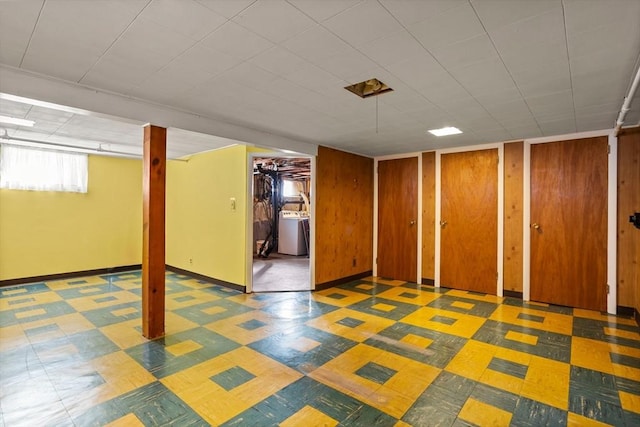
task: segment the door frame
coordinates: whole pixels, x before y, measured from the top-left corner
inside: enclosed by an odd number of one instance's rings
[[[416,252],[417,258],[416,283],[421,283],[422,257],[421,258],[422,236],[422,223],[421,219],[422,205],[422,152],[414,152],[402,154],[381,156],[374,158],[374,188],[373,211],[373,267],[372,272],[373,276],[377,276],[378,237],[378,164],[380,161],[393,160],[407,158],[417,158],[418,163],[417,180],[417,210],[416,214],[417,230],[417,245]]]
[[[608,136],[608,142],[610,149],[608,157],[608,189],[607,246],[607,283],[609,290],[607,297],[607,313],[616,314],[617,310],[617,281],[616,272],[617,246],[616,242],[617,226],[617,138],[612,130],[593,131],[539,138],[525,139],[523,146],[524,151],[523,164],[523,301],[530,301],[531,246],[531,231],[529,225],[531,221],[531,144],[538,144],[596,137]]]
[[[315,205],[316,183],[316,160],[317,156],[304,153],[296,153],[289,151],[288,152],[268,150],[270,151],[256,151],[247,153],[247,175],[246,202],[245,255],[245,293],[253,293],[253,252],[254,250],[253,237],[253,163],[255,158],[263,157],[286,158],[310,158],[310,195],[309,202],[310,206],[309,221],[310,236],[309,249],[309,290],[315,290]]]
[[[435,150],[435,231],[434,283],[435,287],[440,287],[440,281],[441,267],[440,263],[441,257],[441,229],[440,225],[441,217],[441,154],[447,154],[493,149],[497,149],[498,155],[498,184],[497,195],[498,199],[497,220],[497,253],[496,268],[497,274],[496,295],[502,297],[503,293],[504,219],[504,142],[497,143],[483,144],[478,145]]]

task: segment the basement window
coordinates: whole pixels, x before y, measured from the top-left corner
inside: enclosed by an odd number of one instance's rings
[[[298,181],[283,179],[282,184],[283,182],[283,189],[282,189],[284,197],[300,197],[300,192],[304,192],[304,183]]]
[[[19,190],[46,191],[70,192],[87,193],[88,171],[88,156],[84,154],[45,150],[8,145],[2,145],[0,152],[0,188]]]

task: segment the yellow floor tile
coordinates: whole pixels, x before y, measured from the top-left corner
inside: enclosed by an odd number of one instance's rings
[[[0,299],[0,311],[8,310],[21,309],[29,307],[36,307],[40,305],[60,301],[62,301],[62,297],[53,292],[45,292],[43,293],[39,293],[24,295],[19,295],[9,298],[4,298]]]
[[[266,313],[259,311],[252,311],[213,322],[209,324],[205,325],[206,328],[241,344],[246,345],[270,336],[282,330],[276,325],[277,320],[273,318]],[[266,325],[251,329],[246,329],[240,326],[243,323],[252,321],[253,320],[260,321]]]
[[[304,406],[302,409],[279,424],[280,427],[295,427],[302,426],[317,427],[334,427],[338,425],[340,421],[337,421],[325,414],[309,406]]]
[[[499,322],[504,322],[517,325],[528,328],[532,328],[566,335],[572,335],[573,327],[573,316],[555,313],[523,307],[504,305],[499,305],[489,318]],[[521,314],[535,316],[544,318],[543,322],[517,318]]]
[[[354,397],[399,419],[410,407],[413,403],[440,373],[438,369],[386,351],[363,344],[360,344],[333,359],[309,374],[314,379]],[[397,372],[383,384],[371,380],[360,376],[356,372],[361,368],[372,362]]]
[[[24,332],[22,326],[18,324],[9,326],[0,327],[0,341],[2,344],[2,351],[10,351],[30,344],[31,343],[29,339]]]
[[[427,292],[401,287],[393,287],[377,295],[380,296],[378,297],[400,302],[415,305],[424,306],[439,298],[442,294],[431,292]],[[416,295],[416,297],[400,296],[404,294],[411,294]]]
[[[485,319],[480,317],[472,316],[455,312],[439,310],[434,308],[426,307],[422,307],[402,319],[401,322],[429,329],[454,335],[465,338],[471,338],[484,323]],[[458,320],[452,325],[430,320],[437,316],[444,316]]]
[[[471,398],[466,401],[458,416],[458,417],[464,420],[480,426],[493,426],[497,427],[508,426],[511,420],[512,414],[499,408],[489,405]]]
[[[621,329],[604,327],[606,328],[603,328],[606,335],[611,336],[639,341],[640,343],[640,333],[637,331],[630,331]]]
[[[640,396],[638,395],[622,391],[619,391],[619,395],[622,408],[625,410],[636,413],[640,413]]]
[[[522,396],[550,405],[563,410],[568,410],[570,374],[570,365],[568,364],[536,356],[532,356],[521,391]]]
[[[373,309],[380,310],[385,312],[389,312],[395,309],[397,307],[392,305],[383,303],[379,303],[372,306]]]
[[[363,342],[379,332],[395,323],[394,321],[389,319],[364,313],[359,311],[342,308],[306,322],[306,325],[359,342]],[[336,323],[346,318],[350,318],[364,322],[356,327],[351,327],[338,323]]]
[[[41,308],[36,308],[36,309],[25,311],[23,311],[15,313],[15,317],[18,319],[23,319],[29,317],[46,314],[46,310],[45,310]]]
[[[316,292],[313,295],[316,301],[335,306],[343,307],[363,301],[371,297],[369,295],[337,288],[331,288]],[[344,298],[333,298],[328,296],[335,294],[344,296]]]
[[[434,342],[431,339],[413,334],[409,334],[405,336],[399,341],[416,346],[423,349],[428,347]]]
[[[119,291],[117,292],[111,292],[107,295],[114,298],[107,301],[99,302],[105,295],[102,294],[98,295],[92,295],[84,297],[70,299],[66,302],[73,307],[77,311],[82,312],[107,307],[128,303],[141,301],[139,296],[127,291]]]
[[[445,368],[446,371],[475,380],[479,380],[487,367],[491,362],[496,353],[497,347],[484,343],[472,340],[469,340]]]
[[[169,346],[165,347],[165,350],[175,356],[181,356],[203,348],[204,347],[200,344],[191,340],[185,340],[185,341]]]
[[[144,423],[134,414],[130,413],[110,423],[105,425],[105,427],[144,427]]]
[[[222,423],[253,406],[274,393],[302,377],[302,374],[279,363],[274,360],[246,347],[242,347],[169,376],[160,381],[171,390],[208,422],[215,425]],[[228,391],[217,384],[209,378],[235,367],[240,367],[256,377]]]
[[[606,423],[605,423],[582,416],[578,414],[572,412],[568,412],[567,423],[567,427],[607,427],[611,425]]]
[[[574,308],[573,310],[573,314],[575,317],[579,317],[602,321],[615,323],[634,326],[638,326],[636,322],[633,318],[629,318],[618,316],[606,314],[596,311]]]
[[[538,336],[522,333],[510,330],[505,334],[505,338],[510,340],[519,342],[531,345],[537,345],[538,340]]]
[[[75,367],[77,374],[82,371],[91,372],[97,372],[106,383],[89,390],[85,390],[80,396],[70,396],[63,400],[71,416],[75,417],[80,415],[90,408],[118,396],[148,384],[156,380],[155,377],[124,352],[119,351],[79,364]]]

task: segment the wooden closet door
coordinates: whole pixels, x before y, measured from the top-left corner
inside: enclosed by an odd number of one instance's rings
[[[498,149],[483,150],[448,154],[441,155],[441,271],[440,286],[493,294],[497,294],[497,244],[498,194]]]
[[[377,259],[377,274],[382,277],[415,282],[417,278],[417,227],[418,211],[417,202],[418,158],[408,158],[382,161],[378,162],[378,236]]]
[[[607,300],[606,288],[607,274],[607,221],[608,137],[593,138],[531,145],[531,255],[530,296],[532,300],[566,306],[605,311]]]

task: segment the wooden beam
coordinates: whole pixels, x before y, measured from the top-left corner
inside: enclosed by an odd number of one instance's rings
[[[153,339],[163,336],[165,331],[165,187],[166,165],[166,128],[150,125],[144,125],[143,183],[143,249],[142,272],[142,304],[143,336],[149,339]]]

